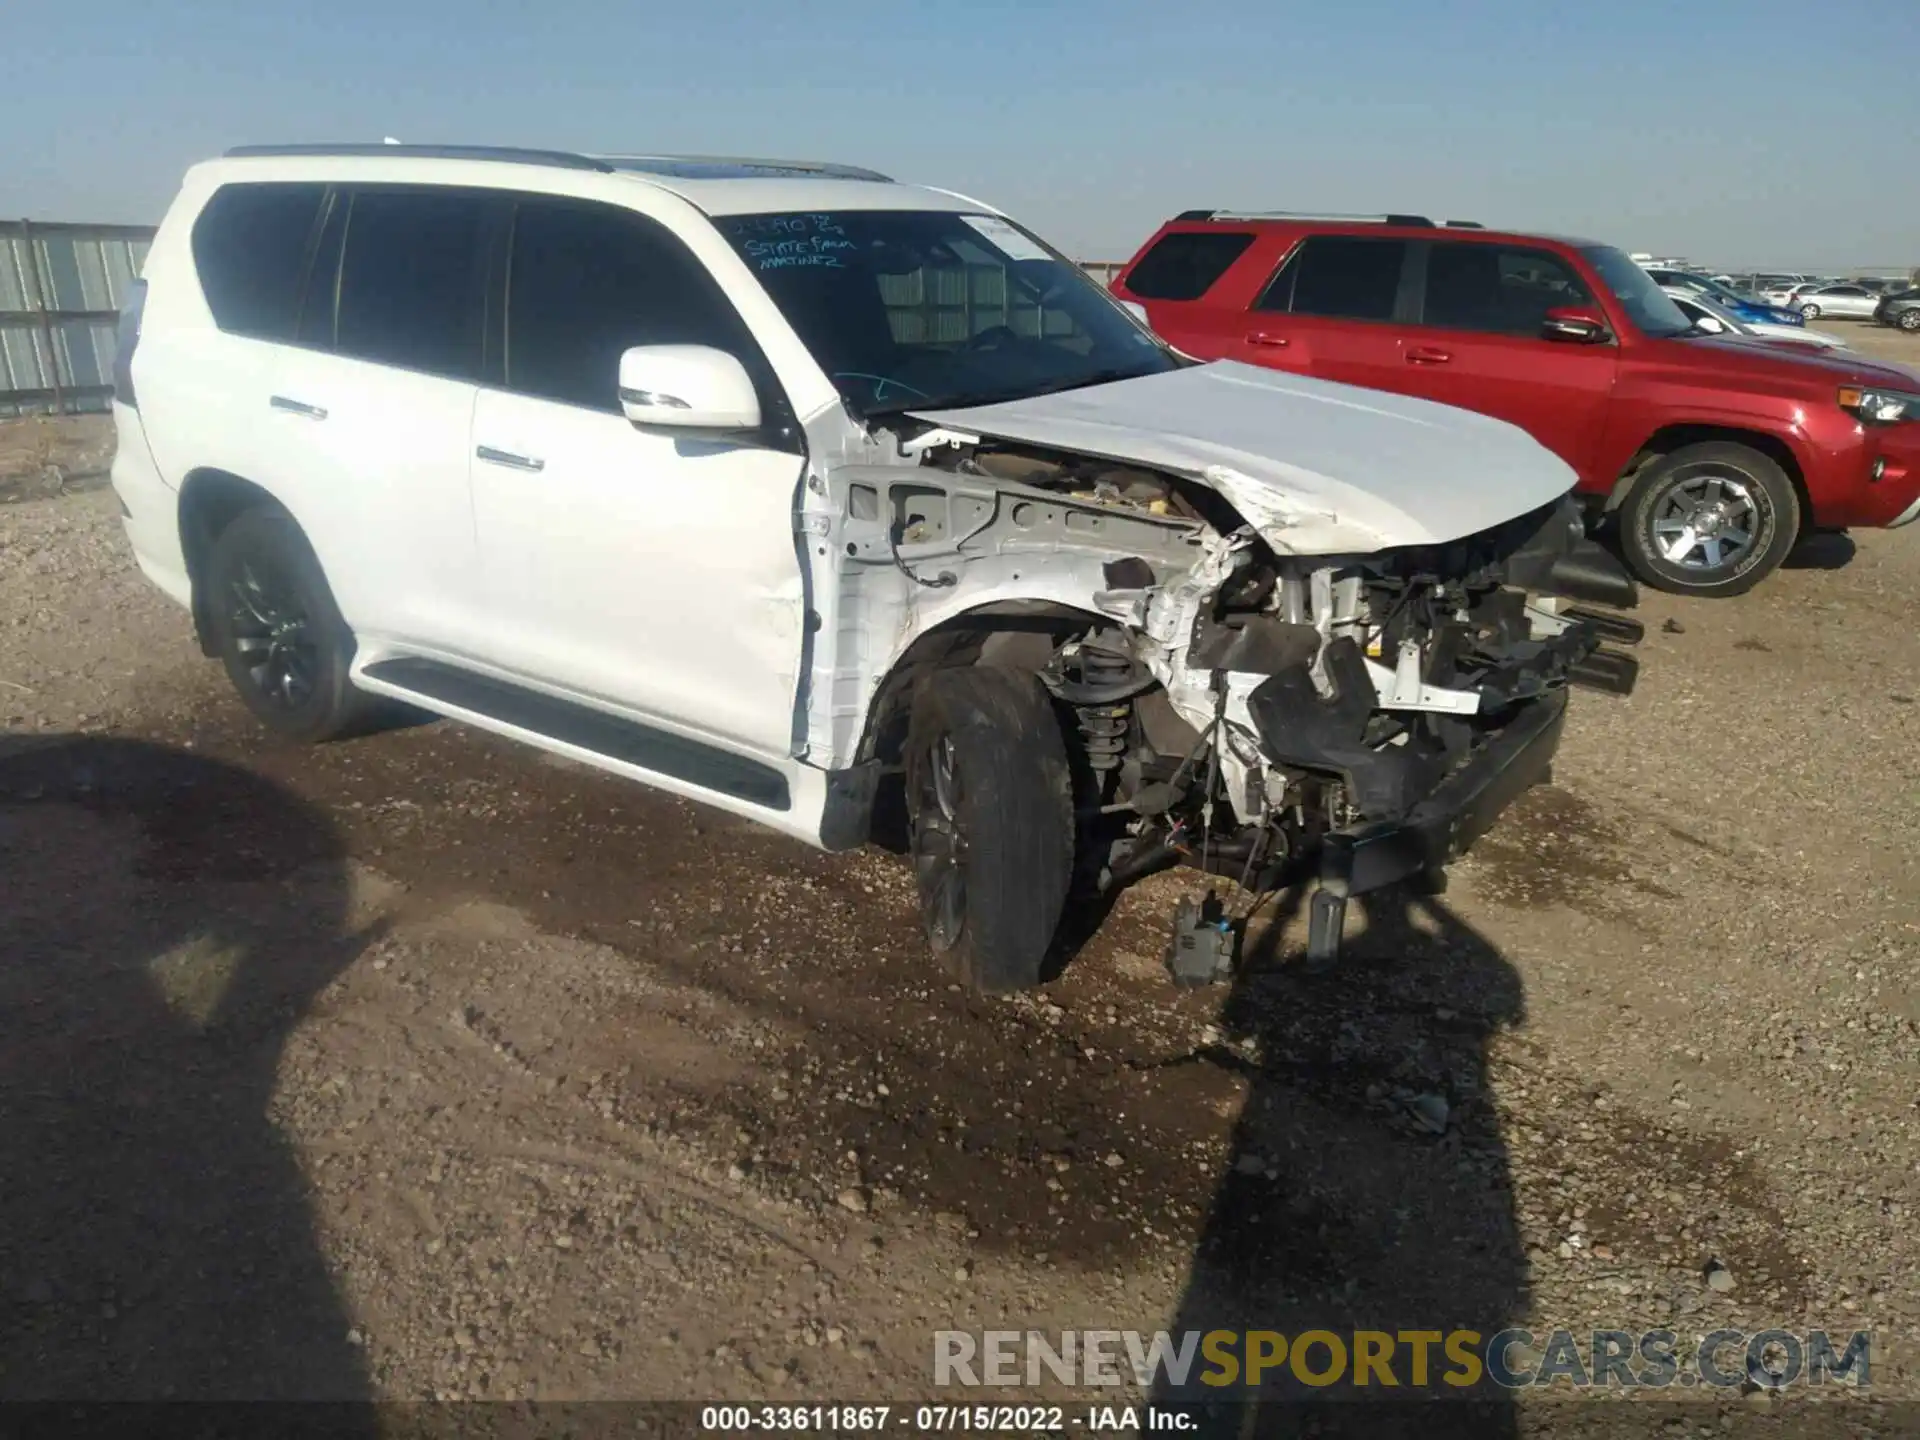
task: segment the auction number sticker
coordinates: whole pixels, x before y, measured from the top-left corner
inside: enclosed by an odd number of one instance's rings
[[[1049,260],[1053,258],[1047,251],[1009,221],[1001,217],[976,214],[963,214],[959,218],[1010,259],[1016,261]],[[978,1407],[936,1407],[931,1410],[958,1409],[970,1410]]]

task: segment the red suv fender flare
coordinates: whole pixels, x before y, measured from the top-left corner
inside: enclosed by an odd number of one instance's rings
[[[1619,509],[1644,471],[1663,456],[1688,445],[1717,442],[1746,445],[1780,464],[1799,493],[1803,508],[1809,503],[1801,447],[1806,437],[1794,432],[1783,434],[1745,424],[1720,421],[1671,422],[1654,431],[1633,453],[1606,493],[1600,505],[1602,513],[1610,514]]]

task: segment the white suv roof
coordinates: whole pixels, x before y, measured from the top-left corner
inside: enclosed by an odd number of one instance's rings
[[[963,210],[999,214],[997,208],[945,190],[906,184],[871,169],[839,163],[693,155],[600,155],[511,147],[351,143],[242,146],[200,166],[210,180],[260,178],[267,169],[277,178],[297,176],[467,184],[528,186],[527,168],[548,172],[536,188],[564,193],[604,193],[604,181],[642,185],[679,196],[710,216],[818,210]]]

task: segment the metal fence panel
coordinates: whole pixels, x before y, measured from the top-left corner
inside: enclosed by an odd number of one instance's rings
[[[0,392],[47,389],[51,370],[39,322],[15,319],[0,319]]]
[[[1024,337],[1068,337],[1076,333],[1072,317],[1063,310],[1048,310],[1011,283],[1000,265],[977,263],[960,266],[930,266],[904,274],[879,276],[880,288],[894,339],[901,344],[960,344],[989,328],[1005,326]],[[1105,284],[1097,270],[1117,271],[1121,265],[1092,262],[1081,267]]]
[[[56,357],[64,372],[63,378],[69,380],[76,389],[110,386],[113,366],[115,324],[94,320],[67,320],[54,327]]]
[[[144,263],[153,233],[151,228],[17,222],[0,222],[0,415],[106,409],[110,400],[117,318]]]
[[[38,300],[33,278],[34,270],[29,261],[30,248],[23,237],[0,235],[0,314],[21,314],[38,308]]]

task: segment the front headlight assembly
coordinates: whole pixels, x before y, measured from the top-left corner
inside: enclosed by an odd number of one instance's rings
[[[1837,399],[1841,407],[1855,414],[1866,424],[1889,425],[1920,419],[1920,394],[1873,386],[1846,386],[1839,389]]]

